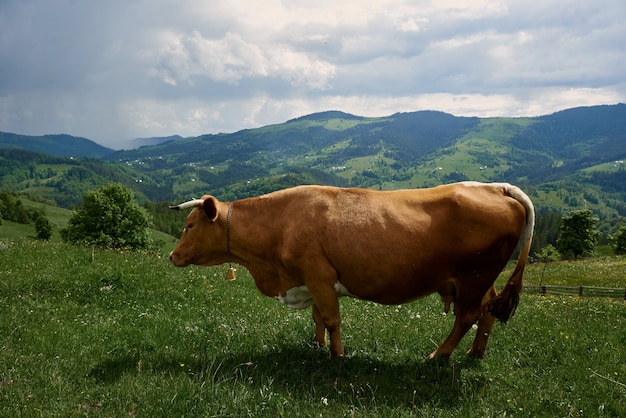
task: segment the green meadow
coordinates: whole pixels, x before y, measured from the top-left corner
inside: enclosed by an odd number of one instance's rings
[[[310,344],[314,330],[310,310],[294,311],[259,293],[246,270],[239,268],[236,282],[224,281],[226,267],[175,269],[164,252],[118,252],[68,246],[57,242],[45,243],[27,239],[0,240],[0,416],[15,417],[47,416],[142,417],[172,416],[295,417],[418,417],[587,416],[626,417],[626,302],[621,300],[523,295],[517,313],[506,326],[496,325],[484,360],[469,359],[465,354],[473,337],[469,334],[447,362],[426,360],[426,356],[448,335],[455,317],[443,314],[443,306],[436,295],[400,306],[384,306],[352,299],[342,299],[343,337],[348,356],[340,360],[328,360],[328,350],[313,350]],[[625,258],[610,257],[567,263],[528,266],[528,283],[579,285],[581,280],[613,287],[626,287]]]

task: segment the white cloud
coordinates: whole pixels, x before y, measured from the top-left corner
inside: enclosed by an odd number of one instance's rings
[[[285,45],[258,45],[243,39],[240,35],[228,32],[220,39],[206,39],[197,30],[188,35],[184,34],[164,33],[160,35],[163,41],[156,55],[152,59],[155,64],[148,69],[148,74],[156,77],[168,84],[175,86],[182,82],[193,84],[194,77],[206,77],[213,81],[235,84],[245,78],[277,78],[282,79],[295,86],[304,86],[311,89],[326,89],[334,74],[334,65],[304,53],[292,49]]]

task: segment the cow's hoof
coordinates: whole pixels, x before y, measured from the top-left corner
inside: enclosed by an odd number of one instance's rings
[[[485,351],[481,350],[474,350],[470,349],[467,353],[467,355],[473,358],[478,359],[483,359],[485,356]]]
[[[324,345],[317,341],[313,341],[312,346],[311,344],[311,349],[315,351],[319,351],[323,349],[324,347]]]
[[[442,354],[438,352],[438,350],[433,351],[428,357],[428,360],[431,360],[444,362],[448,362],[450,355],[448,354]]]

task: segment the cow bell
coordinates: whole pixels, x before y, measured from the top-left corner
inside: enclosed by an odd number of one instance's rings
[[[236,280],[235,271],[236,271],[232,266],[229,266],[226,276],[226,280],[228,281],[232,281]]]

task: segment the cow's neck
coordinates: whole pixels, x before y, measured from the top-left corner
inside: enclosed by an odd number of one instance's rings
[[[269,211],[262,209],[263,203],[260,199],[252,198],[230,203],[228,209],[226,223],[226,241],[228,262],[235,262],[248,268],[254,264],[263,263],[268,260],[273,247],[272,242],[276,239],[270,226],[270,217],[274,215],[274,211]]]
[[[229,262],[240,264],[250,272],[258,289],[264,294],[273,297],[279,295],[281,291],[281,274],[277,269],[276,257],[280,250],[280,236],[284,229],[285,219],[276,216],[276,207],[272,200],[255,198],[234,202],[230,208],[231,214],[229,223],[227,218],[228,240],[227,247]]]

